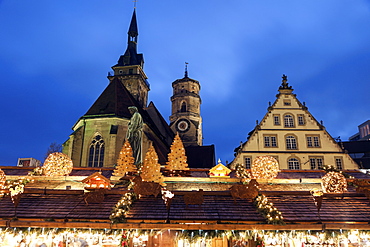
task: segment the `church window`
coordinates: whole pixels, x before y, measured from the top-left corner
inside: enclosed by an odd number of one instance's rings
[[[307,143],[307,147],[320,147],[320,139],[318,135],[313,135],[311,136],[306,136]]]
[[[287,113],[284,117],[284,126],[287,127],[294,127],[294,120],[292,115],[288,114]]]
[[[335,161],[336,167],[338,170],[342,170],[343,168],[343,161],[341,157],[335,157]]]
[[[185,102],[182,102],[180,112],[186,112],[187,111],[187,107]]]
[[[304,116],[303,114],[299,114],[298,117],[298,125],[305,125],[305,121]]]
[[[248,157],[244,157],[245,167],[247,169],[251,169],[251,161],[252,159],[249,155]]]
[[[277,136],[275,135],[270,135],[268,136],[264,136],[264,146],[267,147],[277,147]]]
[[[274,116],[273,114],[274,121],[274,125],[280,125],[280,115],[276,114]]]
[[[289,149],[297,149],[297,141],[295,136],[290,136],[292,135],[286,137],[286,148]]]
[[[89,150],[89,156],[88,167],[103,167],[104,155],[105,147],[105,143],[101,135],[96,135],[93,139],[90,145]]]
[[[318,169],[322,169],[323,167],[323,158],[321,157],[311,157],[309,158],[311,169],[313,170]]]
[[[300,169],[300,163],[298,159],[296,158],[290,158],[288,161],[288,167],[289,169],[298,170]]]

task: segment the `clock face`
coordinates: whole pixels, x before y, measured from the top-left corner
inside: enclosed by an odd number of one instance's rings
[[[189,130],[190,126],[189,121],[185,119],[181,119],[177,122],[176,126],[178,131],[183,132],[185,132]]]

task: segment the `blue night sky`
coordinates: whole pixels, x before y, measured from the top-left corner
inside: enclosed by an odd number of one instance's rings
[[[266,113],[269,101],[274,102],[282,74],[286,74],[300,101],[305,102],[309,110],[318,121],[323,120],[325,127],[334,138],[340,136],[343,141],[358,131],[357,126],[370,118],[370,0],[364,0],[261,0],[235,0],[231,1],[209,0],[138,0],[137,5],[139,36],[138,51],[144,54],[145,64],[144,69],[151,85],[150,97],[167,121],[171,110],[172,81],[183,77],[185,61],[189,63],[189,76],[201,82],[201,89],[204,145],[215,144],[217,157],[224,163],[232,160],[234,150]],[[126,49],[127,31],[134,4],[131,0],[80,0],[76,1],[54,0],[0,0],[0,73],[1,77],[0,104],[2,108],[1,120],[0,165],[15,165],[19,157],[32,157],[42,160],[51,142],[63,143],[72,132],[71,127],[89,108],[108,84],[107,73]]]

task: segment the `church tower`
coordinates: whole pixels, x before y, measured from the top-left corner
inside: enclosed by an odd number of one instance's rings
[[[109,83],[105,89],[85,114],[79,118],[73,127],[73,131],[69,138],[63,145],[63,153],[67,155],[72,159],[74,166],[79,167],[112,167],[116,164],[119,153],[125,140],[129,122],[132,116],[128,108],[132,106],[136,107],[143,120],[142,137],[142,152],[144,155],[151,144],[155,147],[161,163],[165,163],[167,154],[173,138],[173,133],[153,103],[147,104],[149,85],[147,81],[147,77],[143,70],[144,59],[142,54],[137,54],[137,41],[138,33],[136,17],[136,13],[134,9],[129,28],[127,47],[125,53],[121,55],[116,65],[112,67],[114,73],[108,75]]]
[[[114,75],[109,74],[108,78],[111,82],[115,79],[118,79],[127,89],[131,94],[139,103],[141,107],[147,107],[148,93],[150,89],[146,74],[144,73],[143,68],[144,63],[143,54],[138,54],[137,52],[138,30],[136,16],[136,11],[134,10],[128,32],[127,48],[124,54],[120,56],[117,64],[112,67]]]
[[[175,133],[178,132],[185,146],[202,146],[202,119],[200,115],[200,109],[201,99],[199,94],[200,88],[199,82],[195,80],[188,77],[187,65],[186,64],[185,74],[184,78],[177,80],[172,83],[173,91],[173,96],[171,97],[172,107],[172,113],[170,117],[170,127]]]

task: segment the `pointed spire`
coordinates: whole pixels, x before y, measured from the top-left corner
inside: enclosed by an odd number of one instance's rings
[[[131,21],[128,32],[128,41],[132,41],[137,42],[138,30],[136,16],[136,10],[134,9]]]
[[[115,66],[137,65],[139,65],[143,67],[144,62],[142,54],[138,54],[137,51],[138,32],[138,28],[136,16],[136,9],[134,9],[131,20],[128,32],[128,38],[127,47],[125,53],[119,58],[118,62]]]

